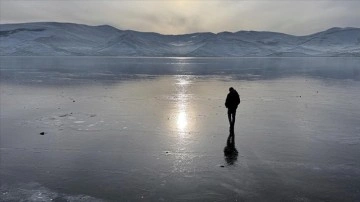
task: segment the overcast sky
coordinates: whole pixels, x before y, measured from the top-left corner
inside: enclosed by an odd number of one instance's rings
[[[0,0],[0,23],[13,23],[46,21],[71,22],[92,25],[108,24],[120,29],[128,29],[140,31],[155,32],[166,34],[178,34],[200,32],[216,32],[229,31],[233,32],[243,30],[274,31],[297,35],[306,35],[333,27],[360,27],[360,0],[282,0],[278,1],[268,0],[239,0],[235,1],[213,0],[137,0],[133,1],[119,0],[14,0]]]

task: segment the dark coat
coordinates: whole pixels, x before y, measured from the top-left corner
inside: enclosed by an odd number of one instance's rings
[[[229,92],[227,96],[225,104],[226,108],[231,109],[237,109],[237,107],[240,103],[240,97],[236,90],[233,90]]]

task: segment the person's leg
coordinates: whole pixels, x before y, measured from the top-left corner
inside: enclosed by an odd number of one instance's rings
[[[232,116],[232,122],[231,120],[232,124],[232,125],[236,125],[235,124],[236,110],[234,110],[234,112],[233,110],[231,114]]]
[[[231,119],[231,112],[229,108],[228,110],[228,118],[230,126],[232,122]]]

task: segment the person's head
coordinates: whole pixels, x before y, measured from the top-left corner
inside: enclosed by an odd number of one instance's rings
[[[235,88],[231,87],[229,89],[230,92],[234,91],[234,89]]]

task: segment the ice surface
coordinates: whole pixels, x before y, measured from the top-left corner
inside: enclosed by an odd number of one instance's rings
[[[360,126],[360,75],[359,58],[226,58],[150,58],[28,57],[24,58],[2,57],[0,61],[1,73],[0,87],[1,153],[0,176],[1,180],[0,201],[42,201],[52,199],[74,201],[140,201],[294,201],[356,201],[360,199]],[[229,86],[234,86],[241,96],[235,127],[235,146],[237,153],[232,151],[227,142],[229,130],[224,102]]]

